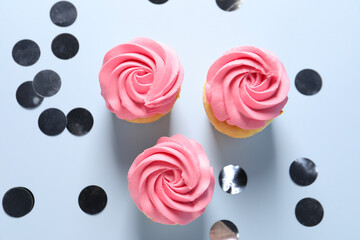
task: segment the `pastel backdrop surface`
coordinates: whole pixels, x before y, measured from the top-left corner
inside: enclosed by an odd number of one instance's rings
[[[27,239],[107,239],[150,240],[173,239],[208,239],[210,227],[218,220],[225,219],[232,221],[238,227],[240,239],[260,240],[265,239],[359,239],[358,223],[360,193],[357,189],[359,181],[360,154],[358,150],[358,106],[360,37],[360,0],[337,1],[331,0],[306,1],[271,0],[244,0],[241,8],[233,12],[225,12],[216,5],[215,0],[171,0],[159,6],[144,0],[71,1],[77,8],[78,18],[70,27],[58,27],[51,22],[48,11],[56,1],[1,1],[0,11],[0,70],[1,74],[0,105],[2,110],[0,124],[0,197],[11,187],[22,186],[29,188],[35,196],[35,206],[29,214],[21,218],[12,218],[0,209],[0,239],[8,240]],[[146,148],[154,145],[159,137],[173,135],[179,133],[194,139],[202,144],[213,166],[216,180],[222,168],[229,164],[238,164],[246,171],[248,178],[246,189],[236,196],[223,192],[217,180],[213,199],[202,216],[187,226],[168,226],[155,223],[146,218],[135,206],[127,191],[127,172],[133,159]],[[202,91],[207,71],[211,64],[227,50],[239,45],[252,45],[272,50],[284,64],[291,80],[289,99],[283,114],[262,132],[248,139],[232,139],[215,131],[207,119],[202,103]],[[168,44],[177,52],[184,67],[185,76],[180,97],[170,115],[154,123],[142,125],[128,123],[118,119],[107,110],[100,94],[98,75],[104,54],[115,45],[129,41],[137,36],[144,36]],[[52,107],[60,108],[66,115],[72,108],[83,107],[89,110],[94,118],[94,125],[90,133],[82,137],[75,137],[66,130],[57,137],[46,136],[38,129],[37,120],[42,111]],[[48,98],[35,110],[25,110],[17,102],[14,94],[21,83],[33,79],[38,72],[45,69],[52,69],[62,77],[61,90],[54,96]],[[77,199],[81,189],[93,184],[100,186],[106,191],[108,198],[107,206],[99,215],[90,216],[80,210]],[[325,213],[322,222],[314,227],[304,227],[295,218],[295,205],[304,197],[314,197],[322,203]],[[317,164],[319,172],[317,180],[309,187],[298,187],[289,178],[289,166],[296,158],[307,157]],[[23,39],[33,39],[42,50],[39,62],[25,68],[15,63],[11,55],[14,44]],[[306,97],[297,91],[294,84],[295,75],[304,68],[315,69],[323,78],[323,87],[317,95]],[[80,46],[78,54],[70,60],[62,60],[55,57],[51,50],[51,41],[60,33],[71,33],[78,39]]]

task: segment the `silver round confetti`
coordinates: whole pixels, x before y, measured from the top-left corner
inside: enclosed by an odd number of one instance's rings
[[[236,165],[228,165],[223,168],[219,175],[219,183],[222,189],[226,192],[230,194],[237,194],[243,191],[245,188],[247,184],[247,176],[245,172],[240,166]]]
[[[321,204],[318,200],[311,198],[305,198],[301,200],[300,200],[296,206],[295,210],[295,214],[298,221],[303,225],[307,227],[312,227],[318,225],[322,220],[324,216],[324,210]]]
[[[22,217],[30,213],[33,208],[35,203],[35,199],[34,196],[30,190],[24,187],[16,187],[7,191],[3,197],[2,203],[4,211],[10,216],[13,217],[17,218]]]
[[[107,196],[105,191],[101,187],[94,185],[90,185],[82,190],[78,198],[78,203],[80,207],[84,212],[88,214],[93,215],[97,214],[103,211],[106,206],[107,202]]]
[[[62,27],[66,27],[72,25],[75,21],[77,17],[77,12],[76,8],[72,3],[65,1],[62,1],[55,3],[52,7],[50,11],[50,17],[52,22],[56,25]]]
[[[238,9],[242,4],[242,0],[216,0],[216,2],[219,7],[220,8],[225,11],[233,11]]]
[[[318,170],[316,165],[314,162],[307,158],[297,158],[291,165],[289,171],[290,176],[294,183],[300,186],[307,186],[312,184],[316,179],[318,175]]]
[[[61,86],[61,79],[59,75],[55,72],[51,70],[43,70],[36,74],[33,81],[33,89],[41,96],[45,97],[49,97],[54,95],[60,90]]]
[[[295,78],[295,86],[296,88],[301,94],[309,96],[317,94],[321,89],[322,87],[322,79],[319,73],[314,70],[310,69],[304,69],[297,74]]]
[[[58,135],[63,132],[66,126],[67,122],[67,120],[65,115],[61,110],[54,108],[49,108],[42,112],[38,119],[38,125],[41,131],[45,134],[49,136],[54,136]]]
[[[33,82],[31,81],[26,81],[19,86],[16,92],[16,98],[18,103],[23,107],[27,109],[33,109],[37,107],[42,103],[44,98],[36,93],[33,88]]]
[[[238,240],[239,238],[239,233],[237,228],[235,224],[228,220],[221,220],[213,224],[213,225],[210,230],[210,240]]]
[[[51,47],[52,51],[56,57],[63,60],[67,60],[72,58],[78,53],[79,49],[79,43],[75,36],[72,35],[67,33],[63,33],[55,37],[52,43]]]
[[[77,136],[82,136],[87,134],[92,129],[94,121],[92,114],[86,109],[82,108],[75,108],[68,113],[67,118],[67,128],[69,132]]]
[[[12,51],[12,55],[15,62],[22,66],[30,66],[36,63],[40,57],[41,52],[39,47],[36,42],[33,41],[28,39],[24,39],[16,43]]]
[[[163,4],[167,2],[169,0],[148,0],[151,2],[155,4]]]

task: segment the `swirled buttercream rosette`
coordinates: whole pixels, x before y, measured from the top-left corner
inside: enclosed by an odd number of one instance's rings
[[[166,45],[147,38],[137,38],[127,43],[118,45],[106,53],[99,75],[101,94],[105,100],[107,108],[119,118],[132,122],[139,123],[153,122],[163,116],[171,110],[179,94],[184,75],[183,68],[175,51]]]
[[[239,138],[244,138],[249,137],[262,130],[275,118],[281,114],[283,108],[288,100],[288,94],[290,86],[290,82],[285,69],[283,65],[277,57],[270,51],[249,46],[244,46],[231,49],[213,63],[208,72],[203,95],[204,106],[208,117],[210,121],[217,130],[229,136]]]
[[[184,225],[189,223],[200,216],[204,212],[206,207],[212,199],[215,181],[212,168],[206,155],[201,145],[194,140],[185,137],[181,134],[170,137],[161,137],[158,141],[156,145],[146,150],[137,157],[130,168],[128,175],[128,185],[131,197],[139,209],[148,217],[156,222],[164,224],[179,224]]]

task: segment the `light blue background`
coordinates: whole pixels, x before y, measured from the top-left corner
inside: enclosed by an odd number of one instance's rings
[[[359,159],[359,110],[360,0],[335,1],[331,0],[245,0],[241,9],[230,13],[220,10],[213,0],[171,0],[163,5],[155,5],[145,0],[72,1],[78,9],[78,18],[72,26],[64,28],[54,25],[49,18],[50,7],[57,1],[2,0],[0,10],[0,71],[1,75],[0,96],[1,115],[0,122],[0,197],[11,187],[22,186],[29,188],[35,196],[35,205],[31,213],[20,219],[10,218],[0,209],[0,240],[41,239],[61,240],[66,239],[94,239],[162,240],[207,239],[211,225],[220,219],[228,219],[237,225],[241,239],[255,240],[320,239],[359,239]],[[234,196],[223,192],[217,182],[213,199],[203,216],[186,226],[167,226],[151,222],[138,211],[127,191],[127,171],[133,159],[146,148],[154,145],[160,136],[181,133],[200,142],[207,153],[214,168],[216,180],[222,167],[229,164],[239,164],[248,174],[248,185],[244,192]],[[225,51],[238,45],[253,45],[271,50],[283,61],[291,81],[289,100],[282,115],[260,134],[245,140],[231,139],[213,130],[202,107],[202,89],[209,66]],[[180,98],[170,115],[153,124],[135,125],[117,119],[105,108],[97,77],[104,53],[117,44],[126,42],[138,36],[146,36],[167,44],[176,50],[185,69],[185,77]],[[84,107],[90,110],[95,120],[93,130],[85,137],[75,137],[65,130],[59,137],[47,137],[37,127],[37,118],[43,110],[51,107],[59,108],[66,114],[73,108]],[[42,69],[52,69],[62,77],[62,87],[58,94],[45,100],[36,110],[25,110],[16,103],[15,91],[22,82],[30,80]],[[78,195],[83,188],[92,184],[102,186],[108,194],[108,204],[103,212],[94,217],[80,211],[77,201]],[[310,187],[297,187],[289,178],[288,169],[292,161],[299,157],[311,158],[318,166],[320,176]],[[294,211],[297,202],[304,197],[313,197],[321,202],[325,211],[324,219],[317,227],[307,228],[297,222]],[[11,50],[15,43],[23,39],[33,39],[41,48],[41,59],[33,66],[23,67],[12,61]],[[300,94],[294,87],[295,74],[305,68],[314,68],[323,77],[323,88],[317,95],[308,97]],[[80,44],[79,52],[72,60],[59,60],[51,53],[51,40],[64,31],[76,35]]]

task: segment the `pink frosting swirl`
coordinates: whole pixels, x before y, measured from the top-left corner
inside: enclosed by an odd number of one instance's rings
[[[181,134],[170,137],[161,137],[158,141],[156,145],[146,150],[135,159],[128,173],[128,185],[131,196],[137,206],[143,213],[154,221],[164,224],[178,224],[185,225],[192,221],[201,215],[211,200],[213,195],[215,181],[212,168],[206,155],[201,145],[194,140],[185,137]]]
[[[284,67],[277,57],[272,52],[254,47],[248,46],[235,48],[230,50],[213,63],[208,72],[206,86],[205,85],[206,99],[210,104],[216,118],[220,121],[225,121],[230,125],[234,125],[243,129],[254,129],[266,126],[266,121],[277,117],[281,112],[288,100],[287,96],[290,86],[290,82]]]
[[[119,45],[107,52],[104,58],[102,67],[99,74],[101,93],[105,100],[108,109],[114,113],[121,119],[131,120],[150,117],[158,113],[164,114],[170,111],[175,102],[183,80],[184,72],[179,60],[175,52],[170,47],[147,38],[137,38],[128,43]]]

